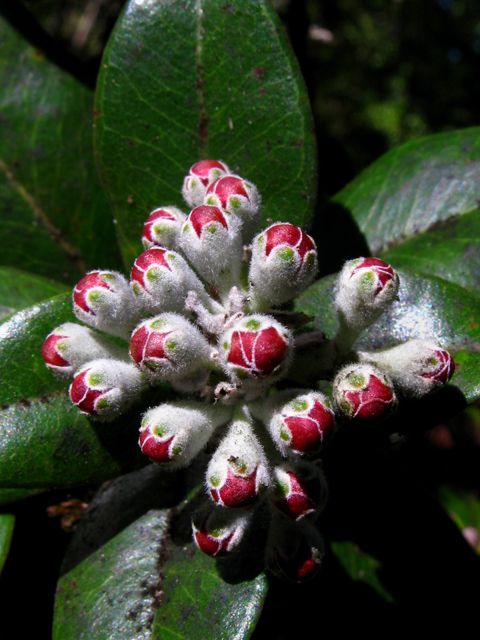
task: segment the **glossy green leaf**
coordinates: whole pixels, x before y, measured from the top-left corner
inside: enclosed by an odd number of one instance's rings
[[[315,153],[312,120],[302,79],[276,14],[267,0],[235,0],[223,3],[216,0],[131,0],[113,33],[105,54],[97,88],[96,151],[102,178],[114,209],[121,248],[128,265],[141,251],[142,226],[152,208],[168,204],[183,206],[180,191],[190,166],[202,158],[221,158],[234,171],[257,184],[263,199],[265,217],[304,225],[311,218],[315,189]]]
[[[410,269],[437,276],[460,285],[473,293],[480,295],[480,211],[478,210],[459,216],[454,216],[436,225],[428,231],[410,239],[385,252],[380,256],[395,267]]]
[[[13,515],[9,514],[0,514],[0,572],[1,572],[8,554],[12,537],[15,519]]]
[[[452,353],[456,364],[456,372],[449,385],[459,390],[466,402],[472,402],[480,397],[480,379],[478,374],[480,365],[480,326],[479,315],[480,305],[477,297],[456,285],[432,276],[425,276],[406,271],[399,271],[401,284],[399,294],[399,298],[381,318],[366,331],[355,346],[361,349],[372,350],[392,346],[413,338],[435,338]],[[337,322],[332,303],[335,275],[318,281],[299,297],[296,302],[296,309],[314,317],[313,329],[324,331],[329,337],[333,337],[337,328]]]
[[[349,541],[335,542],[331,542],[330,549],[335,555],[346,572],[353,581],[360,581],[372,588],[383,598],[388,602],[393,602],[394,598],[383,585],[379,579],[378,572],[381,567],[380,562],[372,556],[364,552],[356,545]]]
[[[266,581],[263,575],[238,584],[228,584],[221,579],[214,561],[200,553],[188,540],[191,536],[190,525],[180,541],[171,534],[171,523],[176,510],[167,509],[179,499],[166,486],[165,480],[172,474],[152,465],[141,471],[121,477],[94,499],[74,535],[63,565],[57,591],[53,640],[66,640],[87,637],[92,640],[147,638],[151,639],[182,638],[207,640],[225,638],[248,638],[259,615],[266,593]],[[189,511],[189,502],[182,509]]]
[[[0,72],[2,79],[0,90],[0,203],[2,210],[0,225],[0,243],[2,247],[2,264],[16,267],[63,282],[73,283],[79,280],[87,268],[119,268],[121,264],[108,205],[97,175],[93,157],[93,97],[91,91],[47,60],[42,53],[29,45],[4,20],[0,18]]]
[[[333,202],[349,210],[364,235],[373,254],[378,254],[428,230],[432,227],[451,218],[477,210],[480,196],[480,128],[473,128],[431,136],[410,142],[388,152],[359,175],[333,198]]]
[[[50,298],[58,294],[68,291],[68,287],[52,280],[28,273],[18,269],[7,267],[0,267],[0,320],[16,311],[30,306],[42,300]]]
[[[72,312],[70,294],[64,294],[15,314],[0,325],[0,438],[2,445],[0,452],[0,486],[7,488],[59,487],[101,482],[136,464],[143,458],[137,445],[140,414],[144,407],[137,407],[113,423],[102,423],[89,420],[78,412],[67,397],[68,381],[57,379],[45,366],[40,350],[47,334],[63,322],[75,320]]]

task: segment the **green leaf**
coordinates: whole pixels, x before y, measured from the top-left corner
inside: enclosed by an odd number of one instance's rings
[[[461,287],[432,276],[425,276],[407,271],[399,271],[400,283],[399,298],[381,318],[365,332],[355,347],[360,349],[371,350],[385,348],[415,338],[435,338],[452,353],[456,364],[456,371],[448,387],[454,387],[461,392],[464,402],[472,402],[480,397],[480,379],[478,373],[480,365],[480,338],[479,305],[478,298]],[[312,328],[323,331],[331,338],[335,335],[337,328],[337,321],[332,302],[334,284],[337,276],[330,276],[315,283],[297,299],[295,309],[315,317]],[[458,406],[452,403],[452,409],[458,411]]]
[[[0,225],[0,240],[3,264],[16,267],[63,282],[73,283],[79,280],[87,268],[121,268],[121,262],[116,244],[114,227],[108,211],[108,205],[97,175],[93,157],[93,97],[91,91],[47,60],[42,53],[29,45],[4,20],[0,18],[0,70],[2,81],[0,89],[0,203],[2,210]]]
[[[440,502],[455,523],[461,531],[468,529],[476,530],[478,536],[480,529],[480,501],[478,497],[474,492],[470,492],[445,485],[438,487],[438,495]],[[480,543],[477,543],[477,553],[480,553]]]
[[[378,572],[381,568],[381,564],[377,559],[361,550],[359,547],[350,541],[335,541],[330,544],[330,549],[340,562],[343,568],[348,574],[353,581],[359,581],[364,583],[375,590],[383,599],[390,603],[394,602],[394,598],[383,585],[378,576]]]
[[[431,136],[410,142],[390,151],[366,169],[333,198],[333,202],[349,210],[365,237],[372,253],[376,255],[426,231],[438,224],[451,218],[477,210],[480,196],[480,127]]]
[[[14,312],[32,305],[42,300],[46,299],[67,291],[68,287],[55,281],[25,272],[14,268],[4,267],[0,267],[0,320]]]
[[[112,423],[102,423],[89,420],[72,404],[67,395],[68,381],[57,379],[45,366],[41,352],[42,345],[47,335],[61,323],[75,320],[72,312],[70,294],[64,294],[15,314],[0,325],[0,440],[2,444],[0,451],[0,486],[8,488],[34,488],[63,487],[104,481],[133,466],[141,464],[144,459],[137,444],[140,415],[145,406],[139,406]],[[164,397],[164,391],[156,391],[157,402]]]
[[[141,250],[142,226],[152,208],[169,204],[183,206],[180,193],[184,177],[192,164],[203,158],[222,159],[236,172],[257,184],[264,203],[264,217],[305,225],[311,217],[315,190],[315,152],[312,119],[300,73],[276,14],[267,0],[233,0],[229,2],[186,0],[131,0],[114,30],[105,54],[97,88],[95,141],[97,157],[104,184],[114,209],[122,252],[129,265]]]
[[[3,568],[5,562],[8,555],[9,550],[14,527],[15,517],[10,514],[0,514],[0,573]]]
[[[0,505],[9,504],[30,496],[37,494],[43,490],[39,489],[35,490],[23,489],[0,489]]]
[[[410,269],[437,276],[460,285],[473,293],[480,295],[480,209],[470,213],[452,217],[436,225],[427,232],[404,242],[380,255],[383,259],[396,267]]]
[[[173,541],[171,523],[176,511],[164,507],[173,506],[179,497],[165,488],[165,479],[172,474],[152,465],[143,470],[118,479],[95,498],[75,532],[65,558],[57,590],[53,640],[66,640],[87,637],[94,640],[145,638],[183,638],[208,640],[215,638],[248,638],[258,617],[266,595],[266,581],[263,575],[239,584],[228,584],[220,578],[214,561],[195,549],[191,541],[191,528],[182,534],[182,540]],[[182,508],[188,512],[193,499]]]

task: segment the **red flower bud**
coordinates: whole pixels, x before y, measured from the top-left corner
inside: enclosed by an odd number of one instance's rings
[[[134,365],[112,359],[98,359],[90,362],[79,369],[74,378],[69,390],[71,400],[82,412],[96,418],[110,420],[120,415],[122,411],[128,408],[138,397],[142,389],[142,375]]]
[[[374,295],[378,295],[388,283],[394,281],[397,277],[395,272],[391,266],[377,258],[365,258],[362,262],[355,267],[350,274],[350,278],[361,272],[364,279],[370,278],[375,281],[375,286]]]
[[[110,291],[111,290],[105,279],[100,276],[108,272],[93,271],[86,275],[75,287],[73,291],[73,303],[88,314],[97,315],[92,307],[92,301],[95,301],[98,296],[99,290],[105,289]]]
[[[90,385],[88,377],[89,369],[87,369],[75,377],[69,389],[70,397],[73,403],[80,408],[82,412],[94,415],[99,415],[99,411],[96,406],[96,401],[101,398],[105,390],[93,389]]]
[[[274,554],[278,574],[282,577],[293,582],[303,582],[312,578],[317,574],[321,566],[322,556],[318,549],[309,545],[306,539],[303,539],[299,545],[294,555],[288,558],[284,557],[279,549],[275,549]]]
[[[260,200],[258,192],[254,185],[238,176],[232,175],[228,175],[220,178],[208,186],[205,195],[205,204],[216,206],[226,211],[231,216],[241,220],[242,224],[242,235],[245,243],[249,242],[253,236],[259,220],[260,210]]]
[[[293,453],[301,454],[318,452],[331,440],[336,428],[334,412],[329,399],[324,395],[318,392],[311,392],[306,394],[298,395],[285,404],[280,404],[272,414],[268,427],[274,441],[284,456]],[[281,402],[281,396],[277,401]]]
[[[142,240],[143,246],[147,250],[155,246],[159,246],[174,249],[181,225],[185,219],[185,214],[175,207],[170,206],[156,209],[152,211],[144,225]]]
[[[254,502],[258,496],[257,484],[256,480],[257,472],[257,468],[247,477],[234,474],[231,468],[228,468],[227,477],[224,483],[216,488],[211,488],[210,492],[214,501],[228,508],[244,507]],[[211,477],[210,481],[212,485],[216,485],[215,478]]]
[[[182,192],[184,198],[190,207],[200,206],[203,202],[207,186],[222,176],[229,173],[228,167],[223,162],[212,160],[202,160],[191,167],[189,172],[184,181]]]
[[[276,488],[272,498],[273,502],[278,509],[288,516],[295,520],[299,520],[305,516],[319,511],[325,504],[327,492],[324,478],[320,471],[313,465],[305,463],[301,466],[293,467],[288,464],[274,468],[274,477]]]
[[[230,554],[240,543],[251,518],[247,515],[229,512],[225,510],[216,508],[207,512],[205,508],[198,513],[194,515],[192,525],[194,540],[201,551],[212,557],[224,557]]]
[[[427,360],[429,369],[420,374],[422,377],[433,381],[439,385],[443,385],[447,383],[453,375],[455,368],[455,364],[453,359],[449,352],[443,349],[437,349],[431,352],[431,357]]]
[[[251,379],[264,379],[271,376],[277,377],[286,369],[291,353],[292,341],[288,330],[269,316],[254,315],[241,318],[220,340],[223,350],[223,356],[227,371],[232,377],[240,380]]]
[[[300,262],[298,269],[302,266],[307,255],[312,252],[316,253],[316,247],[311,237],[304,233],[301,228],[296,227],[289,223],[276,223],[267,229],[264,233],[266,239],[265,248],[265,256],[270,256],[271,252],[281,247],[290,247],[294,249],[296,254],[300,257]]]
[[[382,372],[369,365],[349,365],[338,373],[334,381],[333,391],[336,404],[340,411],[347,417],[361,420],[376,421],[385,417],[396,407],[397,401],[391,382]]]
[[[227,223],[223,214],[218,207],[207,205],[203,205],[193,209],[187,218],[186,223],[190,223],[193,227],[198,237],[200,237],[204,232],[208,231],[212,232],[217,227],[222,226],[226,229],[228,229]]]
[[[58,351],[58,342],[65,339],[66,336],[50,334],[45,341],[42,348],[42,355],[48,367],[70,367],[69,363],[63,358],[61,356]]]
[[[185,377],[200,369],[208,369],[210,349],[207,341],[196,327],[183,317],[173,313],[164,313],[140,324],[133,332],[130,343],[130,354],[134,362],[139,366],[141,370],[157,378],[172,380]],[[202,371],[202,380],[204,376]]]

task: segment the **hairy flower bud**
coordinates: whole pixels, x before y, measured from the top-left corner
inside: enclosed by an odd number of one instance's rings
[[[124,355],[124,350],[106,337],[93,331],[87,327],[73,323],[64,323],[48,335],[42,347],[42,353],[46,366],[57,375],[63,377],[72,377],[77,369],[84,364],[92,360],[111,357],[121,359]]]
[[[73,310],[79,320],[99,330],[127,339],[138,320],[138,307],[126,279],[121,274],[111,271],[91,271],[73,288]]]
[[[273,503],[281,512],[295,520],[299,520],[308,515],[317,515],[325,505],[327,497],[327,487],[323,473],[314,465],[310,463],[298,463],[294,466],[291,464],[285,463],[273,468],[273,474],[275,489],[272,496]]]
[[[214,454],[207,468],[206,479],[207,488],[213,500],[222,506],[233,508],[246,506],[256,501],[258,497],[270,484],[270,474],[267,459],[260,443],[254,434],[250,417],[247,410],[244,406],[241,410],[237,408],[233,423]]]
[[[447,350],[441,348],[439,344],[431,340],[415,339],[387,350],[373,353],[367,352],[359,352],[359,357],[361,361],[370,363],[386,372],[395,384],[404,394],[418,398],[430,392],[440,388],[449,381],[455,371],[455,365],[453,359]]]
[[[139,444],[143,453],[149,457],[152,461],[161,464],[167,464],[173,469],[187,466],[191,461],[204,447],[215,429],[219,426],[227,422],[231,414],[231,410],[223,406],[215,407],[193,402],[179,402],[163,404],[150,410],[143,417],[140,432]]]
[[[70,398],[82,413],[101,420],[112,420],[132,405],[138,398],[143,386],[143,377],[140,371],[133,364],[111,359],[100,359],[89,362],[78,370],[69,389]]]
[[[208,372],[210,364],[210,346],[197,327],[183,317],[173,313],[165,313],[140,323],[133,332],[130,343],[130,354],[133,360],[140,368],[152,378],[163,379],[171,381],[180,381],[186,378],[194,384],[194,378],[198,381],[196,388],[201,388],[205,382],[205,377]]]
[[[335,403],[338,409],[345,417],[374,422],[386,417],[396,408],[397,400],[391,381],[382,371],[368,364],[353,364],[345,367],[338,372],[333,383],[333,395]]]
[[[201,160],[195,164],[190,168],[189,173],[185,178],[182,190],[182,194],[185,200],[190,207],[194,207],[199,206],[203,203],[207,186],[222,176],[230,173],[226,164],[220,161],[212,160]]]
[[[179,209],[173,206],[168,206],[155,209],[150,214],[144,225],[142,240],[145,251],[155,246],[163,247],[169,249],[175,249],[181,226],[186,218],[185,214]]]
[[[237,218],[242,224],[242,235],[244,243],[249,243],[256,231],[260,218],[260,197],[256,187],[251,183],[235,175],[228,175],[220,178],[208,186],[205,196],[205,204],[216,206],[224,210],[229,214]]]
[[[363,330],[375,322],[388,307],[393,303],[397,296],[399,285],[399,279],[397,274],[391,266],[376,258],[359,258],[350,261],[345,264],[339,275],[336,288],[335,304],[339,320],[340,326],[336,339],[337,346],[342,351],[348,350]]]
[[[257,417],[263,419],[273,441],[284,457],[293,454],[301,455],[319,452],[331,439],[336,429],[335,416],[332,405],[328,397],[319,392],[303,392],[299,390],[286,390],[275,395],[268,402],[260,401],[252,405],[252,413]]]
[[[244,513],[234,512],[224,509],[207,507],[194,515],[192,523],[192,527],[194,540],[200,550],[212,557],[225,557],[238,547],[244,537],[245,532],[251,520],[250,513]]]
[[[317,273],[318,267],[317,251],[313,239],[299,228],[287,223],[276,223],[254,238],[252,245],[252,258],[249,275],[251,304],[252,308],[262,309],[284,303],[297,295],[311,283]]]
[[[184,311],[185,299],[189,291],[195,291],[203,302],[210,306],[214,303],[207,295],[201,282],[183,257],[176,252],[158,247],[154,247],[140,255],[135,261],[131,274],[131,285],[134,293],[145,310],[154,313],[159,313],[163,311],[172,311],[180,313]]]
[[[181,232],[180,243],[182,249],[187,258],[205,280],[222,294],[228,294],[231,287],[239,283],[240,270],[242,255],[242,244],[237,225],[233,219],[228,219],[218,207],[209,205],[203,205],[192,210],[183,224]]]
[[[263,391],[265,386],[279,379],[286,371],[291,361],[293,342],[290,332],[282,325],[270,316],[257,314],[243,317],[233,323],[232,327],[223,334],[219,341],[221,359],[226,372],[232,380],[247,389],[254,388]]]
[[[323,539],[314,526],[307,522],[295,523],[277,519],[272,523],[266,554],[268,568],[279,577],[292,582],[303,582],[316,576],[321,566],[325,550]]]

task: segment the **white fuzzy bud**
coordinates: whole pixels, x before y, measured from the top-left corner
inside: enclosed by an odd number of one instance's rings
[[[193,459],[205,446],[215,429],[228,421],[231,415],[229,408],[222,406],[210,406],[193,402],[177,402],[164,404],[150,410],[143,416],[140,432],[139,444],[143,452],[153,461],[160,464],[168,464],[169,468],[174,469],[187,466]]]
[[[130,356],[140,369],[154,379],[162,379],[177,382],[181,385],[183,380],[187,386],[193,386],[195,391],[203,387],[212,363],[210,356],[211,350],[210,346],[197,327],[180,315],[172,313],[165,313],[140,323],[132,334],[130,344]]]
[[[243,244],[248,244],[255,234],[260,221],[261,209],[260,197],[257,189],[254,184],[236,175],[228,175],[220,178],[208,186],[205,196],[204,204],[215,206],[223,210],[231,216],[236,218],[241,224],[241,231],[243,240]]]
[[[72,377],[77,369],[89,361],[104,358],[110,358],[123,359],[125,354],[125,349],[117,345],[106,337],[84,326],[69,322],[61,325],[47,336],[42,349],[42,353],[47,367],[60,377]]]
[[[251,299],[250,308],[257,310],[261,310],[284,303],[302,292],[314,279],[318,270],[317,250],[313,239],[299,228],[287,223],[275,223],[252,240],[252,257],[249,275],[250,288],[249,293]]]
[[[100,420],[111,421],[131,406],[138,398],[144,386],[144,376],[135,365],[112,359],[102,359],[89,362],[78,370],[69,389],[70,399],[83,413]]]
[[[185,178],[182,190],[182,194],[186,202],[191,208],[202,205],[208,185],[215,181],[222,176],[229,174],[230,172],[226,164],[220,161],[212,160],[201,160],[195,164],[190,168],[189,173]]]
[[[182,226],[180,238],[180,245],[186,257],[208,284],[218,290],[221,296],[225,297],[231,288],[239,282],[242,253],[242,240],[235,219],[231,220],[216,206],[203,205],[192,210]]]
[[[189,291],[194,290],[210,311],[219,307],[206,293],[203,285],[192,269],[181,255],[176,252],[158,247],[154,247],[140,255],[135,261],[131,274],[131,283],[132,289],[143,309],[150,313],[159,313],[163,311],[184,312],[185,300]]]
[[[173,206],[167,206],[153,210],[144,225],[142,243],[146,251],[154,246],[158,246],[170,249],[176,249],[181,226],[187,216],[181,210]]]
[[[127,281],[121,274],[111,271],[91,271],[73,288],[73,309],[76,316],[79,320],[99,330],[127,339],[138,320],[140,310]]]
[[[386,372],[395,384],[404,394],[418,398],[441,387],[450,380],[454,372],[455,366],[451,355],[436,342],[431,340],[415,339],[387,350],[373,353],[367,352],[359,352],[358,355],[361,361],[370,363]]]
[[[336,284],[335,305],[337,311],[340,327],[335,341],[339,350],[344,351],[350,349],[360,333],[378,319],[396,299],[399,287],[399,279],[397,273],[387,264],[376,258],[359,258],[346,263],[340,273]]]
[[[237,407],[233,421],[219,446],[213,455],[206,472],[206,484],[211,496],[219,505],[231,508],[242,507],[249,505],[257,499],[271,484],[270,470],[264,450],[254,433],[250,416],[246,407]]]

